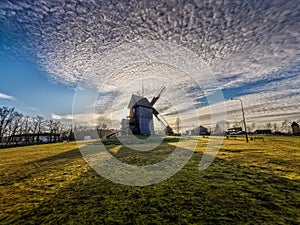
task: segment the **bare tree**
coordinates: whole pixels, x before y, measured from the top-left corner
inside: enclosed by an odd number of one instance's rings
[[[37,116],[33,118],[32,126],[33,133],[37,134],[37,142],[39,142],[40,136],[41,133],[44,132],[44,127],[45,123],[44,118],[40,116]]]
[[[266,125],[267,129],[271,129],[271,123],[269,121]]]
[[[277,127],[277,123],[275,123],[277,122],[273,123],[273,128],[276,133],[278,128]]]
[[[238,127],[242,127],[243,121],[236,120],[234,123],[234,127],[237,128]]]
[[[45,123],[44,118],[40,116],[38,116],[36,117],[37,121],[37,133],[39,134],[45,131],[44,128],[45,130],[45,125],[44,127]]]
[[[67,125],[55,120],[45,120],[43,117],[39,116],[34,117],[24,116],[13,108],[5,107],[0,107],[0,143],[4,141],[6,145],[19,143],[17,142],[21,141],[27,143],[39,142],[42,134],[47,132],[46,136],[50,135],[49,141],[51,142],[60,140],[60,137],[64,136],[67,140],[72,130],[72,125]],[[76,125],[79,127],[79,130],[87,130],[91,128],[87,126]],[[107,127],[106,124],[102,124],[103,129]],[[14,136],[18,134],[20,136]],[[5,141],[3,140],[5,136]]]
[[[251,124],[251,128],[252,132],[254,132],[256,125],[254,122]]]
[[[290,126],[287,120],[284,120],[281,125],[281,130],[284,132],[290,132]]]
[[[179,117],[180,116],[177,116],[175,124],[176,124],[176,128],[178,135],[180,133],[181,125],[181,121]]]
[[[101,128],[105,130],[106,128],[107,130],[108,125],[105,123],[104,122],[101,126]]]
[[[11,122],[12,122],[14,114],[15,109],[14,108],[2,107],[0,109],[0,142],[1,144],[4,135],[7,130],[8,127]]]
[[[247,131],[248,133],[251,129],[251,127],[247,125]]]
[[[219,135],[224,135],[225,131],[225,121],[218,121],[216,124],[214,131],[214,134]]]
[[[30,139],[29,141],[29,134],[31,129],[30,122],[30,118],[29,116],[25,116],[23,120],[21,132],[22,134],[26,135],[25,138],[25,142],[28,143],[29,143]]]
[[[67,124],[63,124],[61,123],[60,122],[59,127],[58,133],[60,134],[62,140],[67,140],[72,129],[72,126]]]
[[[19,132],[23,122],[23,115],[15,111],[14,113],[13,111],[13,118],[11,122],[8,126],[8,128],[6,144],[7,145],[11,142],[12,138],[12,136],[17,134]]]
[[[57,141],[57,136],[60,124],[60,122],[59,121],[49,120],[47,122],[47,127],[50,133],[50,140],[49,140],[50,142]],[[53,141],[53,137],[55,137],[54,139]]]

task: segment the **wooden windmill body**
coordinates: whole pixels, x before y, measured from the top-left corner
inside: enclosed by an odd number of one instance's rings
[[[144,135],[153,135],[154,133],[153,114],[153,110],[154,110],[148,99],[140,96],[136,95],[133,94],[129,103],[128,108],[130,109],[129,122],[129,127],[132,133],[132,134],[137,135],[137,134]]]
[[[153,135],[155,134],[153,121],[153,114],[157,119],[161,124],[162,124],[165,129],[165,133],[168,135],[174,135],[174,133],[172,129],[168,124],[163,118],[162,116],[159,116],[159,112],[154,108],[154,105],[160,97],[162,93],[165,89],[165,87],[163,87],[159,92],[151,101],[151,102],[146,98],[145,97],[133,94],[130,101],[128,105],[129,110],[130,108],[129,123],[129,128],[132,134],[137,135]]]

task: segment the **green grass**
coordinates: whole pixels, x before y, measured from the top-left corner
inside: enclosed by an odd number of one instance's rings
[[[244,139],[230,140],[225,139],[216,159],[208,169],[202,172],[199,171],[199,163],[206,146],[208,139],[200,137],[196,151],[186,166],[175,175],[158,184],[144,187],[132,187],[114,183],[100,176],[86,164],[75,143],[62,143],[21,147],[0,150],[0,224],[150,224],[300,224],[300,137],[278,137],[270,136],[265,138],[265,142],[258,140],[245,143]],[[137,165],[146,165],[158,162],[170,155],[179,138],[167,138],[154,150],[142,153],[131,150],[112,139],[105,142],[106,146],[115,157],[124,162]],[[89,143],[82,141],[81,147]]]

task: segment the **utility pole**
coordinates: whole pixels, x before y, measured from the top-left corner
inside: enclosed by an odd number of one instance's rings
[[[245,117],[244,112],[243,103],[241,99],[233,98],[230,99],[233,100],[239,100],[241,104],[242,113],[244,126],[245,130],[246,137],[246,141],[248,144],[248,138],[247,129]]]

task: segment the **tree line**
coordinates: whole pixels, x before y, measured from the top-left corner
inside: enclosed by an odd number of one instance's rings
[[[31,139],[26,140],[26,135],[30,136],[36,135],[39,140],[39,135],[45,134],[49,134],[49,138],[50,138],[49,142],[53,142],[52,138],[56,136],[60,138],[68,138],[72,129],[71,125],[64,124],[59,121],[53,120],[44,119],[42,116],[38,116],[32,117],[24,115],[15,110],[15,108],[11,108],[4,106],[0,108],[0,143],[8,145],[13,141],[13,137],[19,136],[24,136],[25,141],[29,142],[33,140]]]

